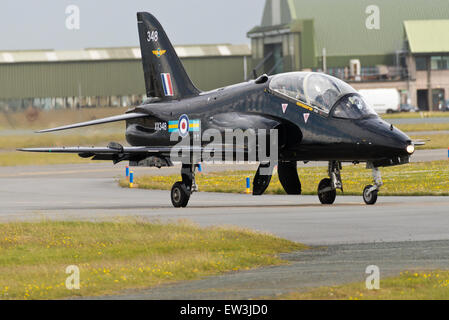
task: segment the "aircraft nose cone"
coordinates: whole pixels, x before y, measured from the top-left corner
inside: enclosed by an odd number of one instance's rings
[[[407,135],[397,128],[380,119],[371,119],[361,124],[367,134],[367,140],[371,141],[377,155],[375,156],[388,158],[407,157],[411,156],[415,150],[412,140]]]
[[[394,138],[393,139],[394,141],[393,146],[398,156],[404,156],[408,155],[409,156],[413,154],[415,150],[412,140],[404,133],[398,129],[397,128],[393,128],[393,133],[392,134]]]
[[[389,130],[392,137],[394,141],[394,145],[397,153],[398,153],[398,155],[410,156],[414,153],[415,149],[413,142],[410,137],[403,132],[397,128],[390,124],[389,126]]]
[[[389,125],[388,130],[383,134],[389,137],[389,139],[385,139],[384,143],[385,147],[391,147],[395,156],[409,156],[413,154],[415,150],[413,143],[410,137],[409,137],[403,132],[392,125]]]

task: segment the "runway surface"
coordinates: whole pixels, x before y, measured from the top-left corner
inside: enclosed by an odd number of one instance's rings
[[[393,124],[411,124],[436,123],[449,123],[449,117],[433,117],[429,118],[409,118],[389,119],[385,119],[386,122]]]
[[[310,244],[331,244],[371,242],[376,241],[405,241],[449,239],[449,197],[389,197],[380,195],[376,206],[365,206],[360,196],[338,196],[334,206],[322,206],[316,196],[265,195],[257,197],[241,194],[197,193],[193,194],[187,208],[180,209],[172,208],[169,191],[145,190],[120,188],[114,180],[123,174],[124,170],[123,166],[116,167],[91,164],[88,165],[67,165],[27,168],[9,168],[13,173],[4,168],[0,168],[0,177],[2,181],[0,188],[0,221],[39,219],[43,217],[58,219],[84,219],[95,220],[121,216],[140,216],[152,219],[190,219],[203,225],[220,224],[233,224],[273,233],[282,237]],[[160,172],[158,169],[136,168],[137,174]],[[229,167],[210,167],[206,170],[223,170]]]
[[[222,298],[254,298],[266,295],[271,296],[295,290],[303,290],[312,286],[329,285],[364,279],[366,266],[370,264],[379,265],[382,274],[386,276],[404,269],[449,268],[448,256],[449,248],[449,197],[388,197],[380,195],[376,206],[366,206],[360,196],[339,196],[334,206],[322,206],[316,196],[265,195],[257,197],[241,194],[194,193],[187,208],[177,209],[171,206],[169,192],[120,188],[114,180],[123,175],[124,165],[113,166],[109,163],[77,165],[38,166],[0,168],[1,183],[0,188],[0,222],[40,220],[44,218],[70,220],[109,220],[118,217],[143,217],[149,219],[169,220],[188,219],[202,225],[236,225],[274,234],[278,236],[314,246],[312,250],[285,256],[292,263],[288,266],[264,268],[236,273],[142,291],[121,293],[118,297],[127,299]],[[431,159],[447,159],[447,149],[415,153],[414,160]],[[136,168],[137,174],[179,174],[179,168],[158,169]],[[231,166],[208,166],[204,170],[255,169],[257,165]]]

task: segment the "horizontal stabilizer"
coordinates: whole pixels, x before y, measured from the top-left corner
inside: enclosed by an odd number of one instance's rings
[[[90,121],[72,124],[64,126],[48,129],[37,131],[37,133],[42,133],[51,132],[70,129],[101,124],[126,120],[129,119],[139,118],[148,116],[148,114],[142,113],[126,113],[128,114],[119,115]]]

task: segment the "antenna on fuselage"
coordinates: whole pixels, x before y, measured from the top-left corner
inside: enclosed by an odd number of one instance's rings
[[[257,74],[257,70],[261,68],[269,58],[273,55],[273,51],[271,51],[259,62],[253,70],[253,75],[254,79],[256,79],[258,78]]]

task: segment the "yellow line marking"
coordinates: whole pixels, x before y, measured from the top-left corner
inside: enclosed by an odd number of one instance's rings
[[[300,102],[297,102],[296,104],[301,107],[306,109],[310,111],[313,111],[313,108],[307,105]]]

